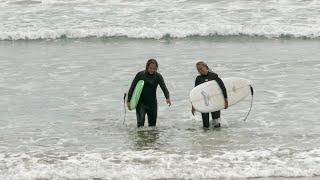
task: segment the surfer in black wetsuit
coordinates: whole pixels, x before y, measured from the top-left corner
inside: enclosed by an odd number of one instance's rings
[[[196,77],[195,84],[195,86],[199,86],[198,85],[209,81],[214,80],[217,82],[221,89],[223,93],[225,104],[225,109],[228,108],[228,102],[226,89],[223,82],[218,76],[218,75],[210,70],[207,64],[201,61],[196,64],[196,66],[198,71],[200,75]],[[211,115],[213,120],[213,124],[215,128],[217,128],[221,126],[220,121],[220,111],[214,111],[216,112],[211,112]],[[209,113],[201,113],[203,122],[203,127],[205,128],[209,128]],[[195,110],[193,106],[192,109],[192,114],[194,115]]]
[[[127,103],[129,110],[130,108],[129,103],[131,99],[134,89],[136,85],[139,80],[144,80],[144,86],[138,103],[136,108],[137,124],[138,127],[144,126],[145,120],[146,113],[148,117],[148,126],[156,126],[157,114],[157,105],[156,90],[159,84],[166,98],[166,102],[170,107],[171,103],[169,95],[169,92],[166,86],[163,78],[161,74],[157,72],[158,67],[158,63],[155,59],[151,59],[147,61],[145,70],[137,73],[133,81],[129,90],[128,95]]]

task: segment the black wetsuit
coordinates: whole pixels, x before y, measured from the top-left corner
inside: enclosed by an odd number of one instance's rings
[[[155,74],[149,74],[144,72],[146,71],[142,71],[138,73],[137,74],[132,83],[128,93],[128,101],[130,101],[135,87],[136,85],[139,80],[144,80],[144,86],[138,103],[136,109],[137,123],[137,127],[144,126],[145,120],[145,116],[147,113],[148,117],[148,125],[151,126],[156,126],[157,114],[157,106],[156,89],[159,84],[167,100],[168,98],[169,100],[169,92],[166,86],[163,78],[161,74],[156,72]]]
[[[209,71],[207,75],[201,75],[197,76],[196,80],[195,81],[195,86],[199,86],[198,85],[209,81],[214,80],[217,82],[221,89],[223,93],[224,98],[227,98],[227,94],[226,89],[223,82],[218,76],[216,73]],[[209,113],[200,113],[202,114],[203,126],[203,127],[208,128],[209,126]],[[216,112],[211,112],[212,118],[214,120],[220,118],[220,111],[214,111]],[[220,126],[219,124],[218,126]]]

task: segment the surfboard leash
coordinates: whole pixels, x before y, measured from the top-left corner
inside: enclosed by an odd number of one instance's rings
[[[245,121],[246,121],[251,111],[253,103],[253,97],[254,93],[253,88],[250,84],[249,87],[250,85],[251,95],[251,99],[250,108],[247,114],[246,113],[246,117],[242,120]]]
[[[127,102],[125,102],[126,96],[128,94],[124,93],[123,101],[124,107],[124,116],[123,125],[124,125],[126,118],[126,107],[125,103]]]

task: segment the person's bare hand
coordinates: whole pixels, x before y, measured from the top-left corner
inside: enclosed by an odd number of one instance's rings
[[[228,99],[226,98],[223,100],[225,101],[225,105],[224,109],[227,109],[228,107]]]
[[[171,100],[170,99],[166,99],[166,103],[170,106],[171,106]]]
[[[195,109],[192,105],[192,109],[191,112],[194,117]]]

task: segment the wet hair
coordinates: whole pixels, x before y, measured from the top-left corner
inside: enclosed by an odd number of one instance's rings
[[[205,67],[209,70],[209,69],[208,65],[204,62],[202,61],[200,61],[196,63],[196,67],[197,66],[201,65]]]
[[[213,72],[204,61],[198,61],[196,64],[196,66],[202,65],[202,66],[206,67],[209,72]]]
[[[158,69],[158,62],[154,59],[149,59],[146,64],[145,73],[149,72],[148,71],[148,67],[149,69],[150,64],[155,64],[157,69]]]

